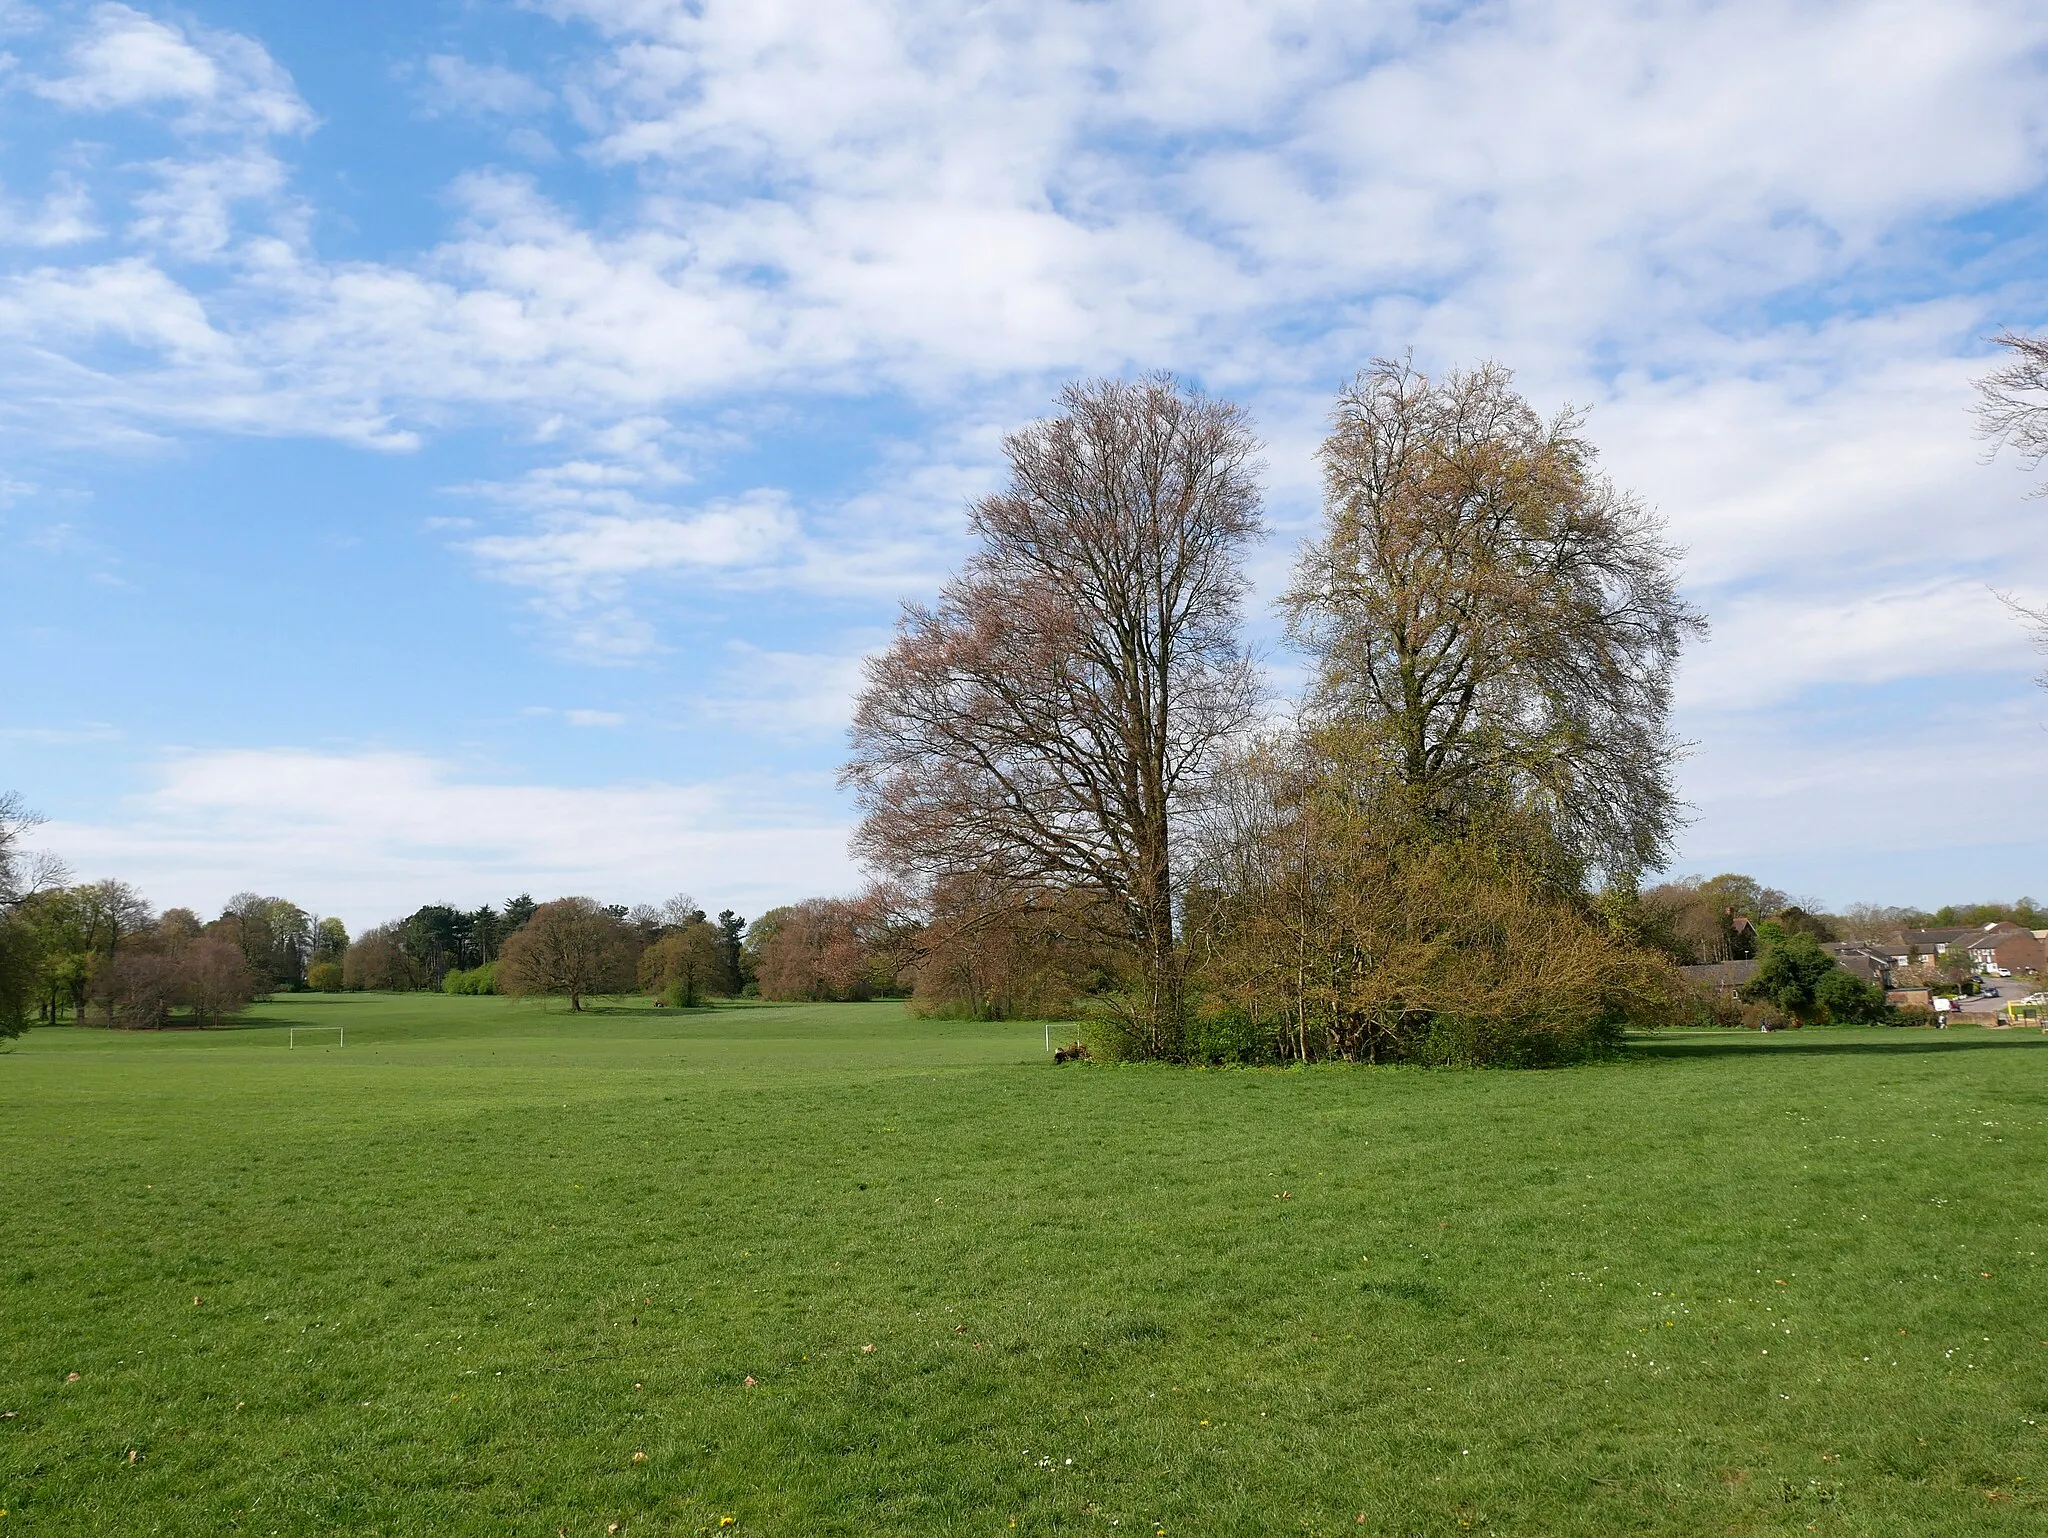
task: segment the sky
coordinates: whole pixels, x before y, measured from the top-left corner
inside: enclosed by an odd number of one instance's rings
[[[158,903],[212,910],[239,890],[278,894],[361,927],[420,905],[582,892],[629,904],[682,891],[741,912],[858,884],[836,772],[863,655],[963,557],[968,503],[1001,483],[1001,434],[1046,412],[1064,380],[1164,368],[1247,407],[1262,433],[1269,526],[1248,618],[1277,692],[1300,684],[1270,605],[1320,514],[1313,456],[1335,392],[1374,357],[1407,353],[1431,371],[1498,359],[1540,411],[1583,406],[1609,474],[1663,512],[1713,634],[1684,661],[1677,712],[1690,817],[1674,873],[1740,870],[1828,907],[2048,894],[2048,702],[2028,635],[1996,595],[2048,600],[2048,506],[2011,456],[1987,461],[1968,408],[1998,330],[2048,325],[2048,10],[2033,0],[1385,3],[1302,0],[993,0],[976,6],[763,0],[211,0],[185,5],[0,2],[0,779],[51,818],[38,837],[85,878],[125,877]]]

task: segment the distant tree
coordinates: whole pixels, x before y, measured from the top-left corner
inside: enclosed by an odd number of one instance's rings
[[[1993,338],[2010,356],[2006,363],[1978,381],[1976,413],[1980,435],[1990,441],[1992,456],[2006,446],[2016,450],[2023,471],[2032,473],[2048,458],[2048,337],[2032,337],[2008,330]],[[2048,608],[2033,607],[2012,596],[2000,594],[2007,607],[2032,629],[2037,646],[2048,651]],[[2030,492],[2033,497],[2048,495],[2048,483]],[[2048,687],[2048,673],[2038,680]]]
[[[142,895],[125,882],[109,879],[73,887],[72,894],[77,899],[89,960],[86,977],[80,978],[74,1001],[75,1020],[83,1021],[87,982],[119,962],[124,943],[155,926],[155,913]],[[101,989],[99,996],[108,1010],[108,1024],[114,1023],[114,993]]]
[[[38,929],[17,910],[0,915],[0,1038],[18,1037],[33,1021],[41,995],[43,957]]]
[[[920,1013],[953,1018],[991,1019],[1072,1018],[1081,999],[1113,987],[1116,958],[1100,943],[1101,921],[1076,907],[1090,900],[1086,895],[1052,890],[1025,894],[1004,881],[956,878],[937,885],[914,926],[902,930],[899,943],[914,983],[913,1008]],[[1201,932],[1199,917],[1183,917],[1184,933]],[[1199,915],[1200,895],[1188,903],[1188,910]]]
[[[341,992],[345,986],[345,967],[341,962],[316,961],[307,968],[307,989],[316,992]]]
[[[276,988],[294,989],[302,984],[313,938],[311,918],[305,911],[286,899],[243,892],[231,897],[210,933],[239,947],[258,988],[266,994]]]
[[[464,958],[470,969],[496,961],[505,932],[505,920],[488,902],[467,915],[471,948]]]
[[[727,973],[720,931],[699,915],[669,929],[643,951],[637,964],[640,988],[661,998],[673,1007],[698,1007],[709,994],[724,992]]]
[[[1969,984],[1975,975],[1976,965],[1966,941],[1950,945],[1941,951],[1935,963],[1937,974],[1947,983],[1958,986]]]
[[[180,999],[181,985],[177,962],[169,956],[131,950],[112,957],[95,970],[92,981],[93,997],[103,1006],[107,1026],[131,1029],[162,1029],[169,1021],[171,1010]]]
[[[875,959],[863,933],[863,910],[855,900],[814,898],[772,911],[755,924],[762,932],[755,965],[762,997],[788,1001],[852,1000],[873,997],[877,982]]]
[[[1787,894],[1740,873],[1723,873],[1710,878],[1684,877],[1658,884],[1640,893],[1643,939],[1685,964],[1751,959],[1756,955],[1754,929],[1756,922],[1775,915],[1791,913],[1789,928],[1806,930],[1828,940],[1834,937],[1825,922],[1789,906]],[[1751,921],[1747,929],[1738,920]]]
[[[537,910],[537,904],[529,893],[522,892],[516,897],[508,899],[503,905],[499,940],[501,944],[503,939],[523,927]]]
[[[1434,380],[1403,361],[1377,360],[1341,394],[1322,450],[1327,530],[1304,549],[1284,602],[1291,634],[1317,661],[1312,718],[1350,731],[1378,760],[1380,777],[1446,836],[1460,838],[1509,812],[1547,828],[1554,878],[1576,888],[1593,869],[1622,882],[1665,864],[1681,819],[1673,773],[1682,747],[1669,731],[1673,678],[1683,642],[1706,628],[1678,591],[1678,555],[1655,512],[1602,477],[1580,413],[1567,410],[1545,421],[1513,390],[1511,372],[1492,363]]]
[[[1822,1005],[1818,990],[1824,978],[1839,966],[1809,933],[1789,933],[1772,920],[1762,926],[1763,945],[1757,969],[1742,991],[1750,1001],[1773,1005],[1804,1024],[1820,1016]]]
[[[202,1028],[211,1023],[217,1025],[246,1008],[258,994],[259,981],[252,972],[242,951],[235,946],[213,938],[198,938],[185,945],[173,959],[176,1002],[192,1009],[196,1023]]]
[[[26,806],[18,792],[0,792],[0,913],[8,912],[29,896],[65,885],[70,874],[55,855],[28,850],[26,840],[46,819]]]
[[[60,887],[68,875],[52,857],[33,855],[23,841],[44,819],[27,809],[16,792],[0,792],[0,1037],[14,1037],[27,1027],[45,990],[45,933],[26,909],[47,890]]]
[[[467,916],[446,904],[424,905],[403,921],[400,932],[400,943],[421,981],[416,985],[423,988],[438,988],[446,972],[463,964],[468,937]]]
[[[159,916],[156,927],[158,947],[166,952],[176,954],[187,945],[203,936],[205,926],[194,911],[188,908],[179,907],[166,910]]]
[[[2048,927],[2048,910],[2044,910],[2030,897],[2023,896],[2012,902],[1994,901],[1946,905],[1927,917],[1924,927],[1940,928],[1953,927],[1980,928],[1988,924],[2007,923],[2030,929]]]
[[[1806,934],[1823,944],[1836,942],[1839,936],[1826,920],[1796,905],[1786,907],[1771,915],[1787,934]]]
[[[1923,916],[1908,908],[1865,903],[1851,904],[1831,920],[1831,925],[1843,940],[1862,943],[1889,941],[1901,934],[1906,927],[1919,927]]]
[[[715,922],[719,936],[719,948],[723,973],[721,989],[727,996],[738,997],[750,979],[745,964],[744,941],[746,921],[731,909],[720,911]]]
[[[623,993],[633,988],[636,957],[631,936],[622,916],[586,897],[570,897],[539,905],[525,925],[507,940],[502,951],[498,979],[501,990],[512,994],[568,997],[572,1011],[580,1011],[585,996]]]
[[[427,974],[404,946],[404,923],[396,921],[367,928],[350,945],[343,961],[344,987],[350,991],[413,991],[429,986]]]
[[[83,905],[74,890],[61,887],[36,893],[20,902],[9,917],[20,929],[12,941],[27,948],[21,953],[34,970],[33,994],[36,1019],[54,1025],[67,1005],[72,1009],[74,1022],[83,1023],[83,1007],[88,991],[93,958],[85,924]]]
[[[1245,551],[1264,534],[1253,435],[1246,413],[1161,374],[1134,381],[1075,382],[1060,393],[1061,414],[1007,436],[1008,484],[969,510],[978,547],[932,608],[905,606],[893,645],[869,662],[843,778],[864,812],[854,846],[889,877],[918,885],[976,873],[1099,895],[1089,909],[1115,925],[1102,939],[1118,947],[1137,986],[1131,1003],[1150,1056],[1178,1057],[1185,1023],[1184,954],[1176,924],[1184,877],[1175,860],[1181,822],[1200,804],[1213,762],[1255,715],[1259,693],[1241,631]],[[761,990],[782,989],[763,956]]]
[[[340,919],[331,916],[318,919],[313,926],[309,964],[330,964],[338,966],[342,961],[350,943],[346,927]]]

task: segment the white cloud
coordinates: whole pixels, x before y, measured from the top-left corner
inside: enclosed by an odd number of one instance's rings
[[[615,727],[625,724],[626,718],[623,713],[587,708],[572,708],[564,711],[563,716],[572,725],[582,727]]]
[[[851,723],[854,701],[864,681],[863,658],[858,654],[775,651],[736,642],[727,646],[727,661],[720,678],[720,692],[699,697],[696,708],[708,719],[772,739],[826,741],[842,738]]]
[[[311,126],[313,117],[286,74],[259,44],[239,34],[183,28],[158,20],[123,4],[95,5],[86,32],[68,50],[66,74],[33,82],[32,89],[45,99],[70,110],[96,112],[163,104],[184,108],[187,128],[250,130],[275,134],[301,131]]]
[[[532,591],[541,609],[567,628],[574,650],[596,657],[622,658],[644,652],[653,645],[652,631],[623,605],[628,581],[639,578],[758,574],[786,555],[799,537],[795,517],[781,493],[767,490],[713,503],[693,513],[674,514],[638,507],[629,496],[615,498],[607,492],[587,493],[580,500],[614,501],[620,511],[571,509],[543,514],[529,533],[489,535],[465,541],[463,546],[492,578]]]
[[[749,913],[802,896],[848,890],[857,880],[844,852],[846,829],[802,793],[757,775],[741,783],[570,788],[477,779],[428,757],[394,752],[339,754],[279,749],[197,753],[174,758],[162,767],[160,783],[105,824],[53,823],[39,834],[39,846],[60,852],[84,878],[112,872],[136,883],[158,903],[212,911],[237,890],[275,892],[361,927],[431,901],[494,902],[525,888],[541,898],[580,892],[619,902],[654,901],[687,888]]]
[[[137,216],[129,231],[132,239],[186,260],[203,260],[221,255],[235,238],[237,205],[256,204],[268,210],[286,191],[285,167],[267,151],[253,150],[239,154],[194,161],[164,161],[155,166],[159,185],[136,198]]]
[[[95,238],[102,233],[94,218],[91,196],[85,188],[67,183],[51,189],[36,208],[26,208],[8,199],[0,198],[0,244],[41,248],[58,248]]]
[[[431,55],[424,63],[424,93],[429,104],[440,111],[463,111],[496,116],[523,115],[545,110],[554,100],[552,93],[524,75],[496,64],[479,64],[453,54]]]

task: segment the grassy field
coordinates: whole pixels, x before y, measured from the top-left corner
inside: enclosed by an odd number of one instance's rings
[[[1666,1039],[1615,1063],[1560,1072],[1188,1071],[1047,1066],[1041,1027],[913,1022],[895,1005],[551,1012],[498,1000],[428,996],[280,1001],[236,1031],[138,1036],[46,1029],[0,1056],[0,1538],[21,1534],[1139,1534],[1957,1534],[2043,1531],[2048,1335],[2039,1250],[2048,1249],[2048,1040],[2020,1033],[1879,1031]],[[348,1046],[287,1046],[283,1026],[347,1021]]]

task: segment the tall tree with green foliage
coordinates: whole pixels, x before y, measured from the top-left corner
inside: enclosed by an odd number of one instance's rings
[[[716,921],[719,949],[724,974],[723,990],[728,997],[738,997],[750,979],[746,964],[744,941],[747,926],[745,920],[731,909],[720,911]]]
[[[1311,719],[1348,732],[1376,760],[1375,775],[1448,837],[1533,818],[1547,830],[1555,879],[1576,888],[1595,872],[1625,884],[1667,862],[1681,818],[1673,774],[1682,747],[1670,731],[1672,685],[1682,645],[1706,626],[1679,594],[1678,555],[1655,512],[1602,476],[1581,414],[1568,409],[1543,420],[1514,389],[1509,371],[1492,363],[1433,379],[1404,361],[1377,360],[1341,393],[1321,452],[1327,520],[1323,537],[1305,547],[1284,602],[1292,635],[1317,661]]]

